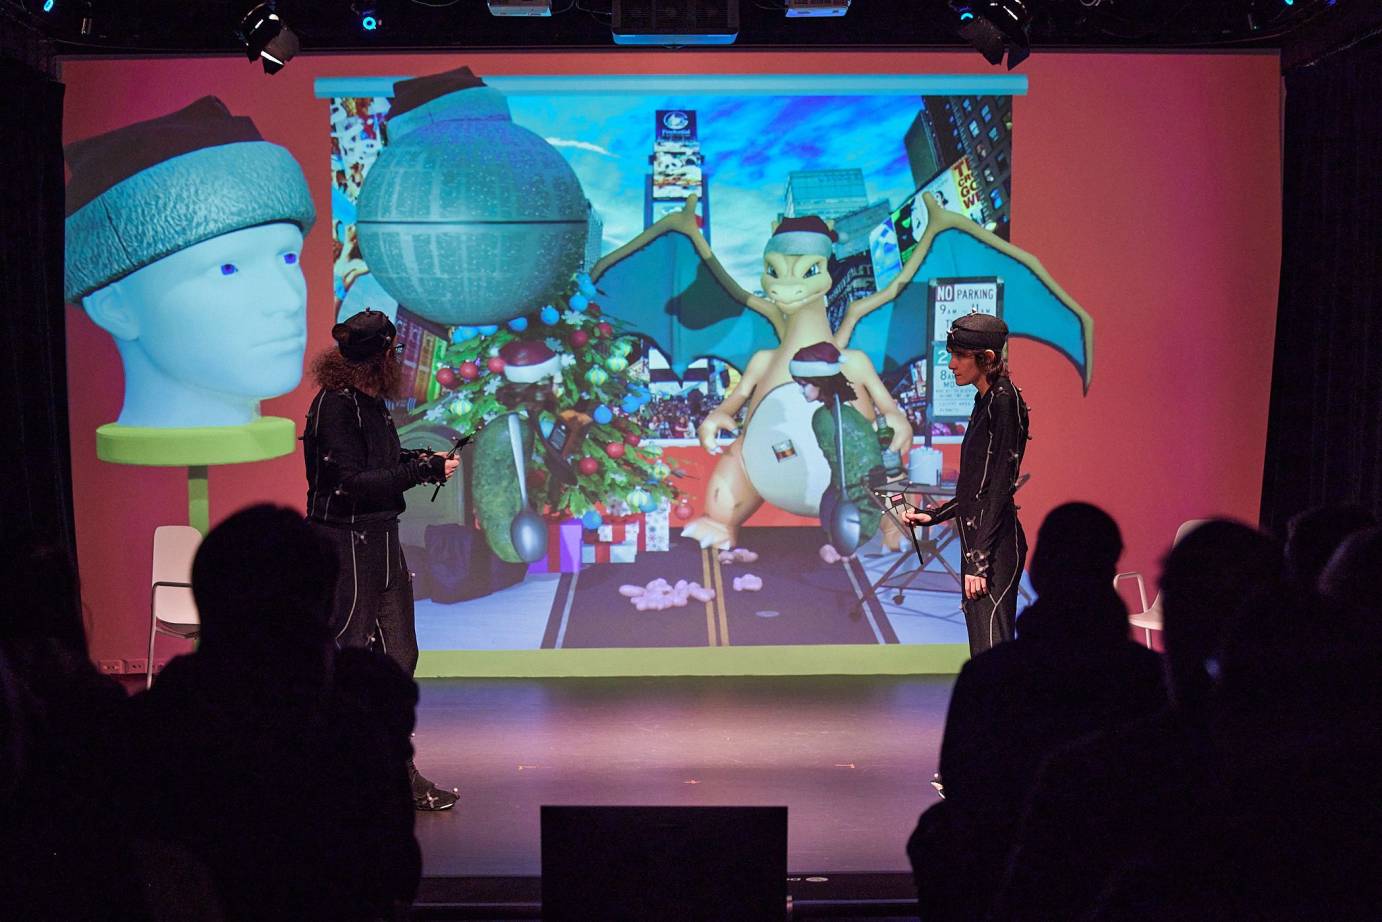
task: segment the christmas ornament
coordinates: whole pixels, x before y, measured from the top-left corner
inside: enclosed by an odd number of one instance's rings
[[[477,331],[482,335],[487,336],[491,336],[498,332],[498,325],[482,325],[477,327]]]
[[[438,383],[442,386],[449,389],[454,388],[460,383],[456,373],[452,368],[447,367],[443,367],[437,370],[435,377]]]
[[[568,300],[568,306],[574,311],[579,313],[585,310],[589,303],[588,299],[585,295],[577,293],[571,296]]]
[[[584,513],[581,518],[582,526],[588,530],[597,530],[603,523],[603,518],[598,511],[591,509]]]
[[[599,468],[599,463],[597,459],[590,457],[583,457],[578,461],[577,466],[578,472],[583,475],[590,476],[595,474]]]
[[[623,357],[628,357],[632,351],[634,345],[627,339],[620,338],[612,343],[610,349],[611,355],[617,355]]]
[[[539,318],[545,324],[550,326],[557,324],[560,318],[560,313],[552,305],[547,305],[540,311]]]
[[[624,435],[623,441],[630,447],[634,447],[638,446],[641,440],[640,436],[635,433],[629,433]]]
[[[468,399],[459,395],[450,405],[450,409],[453,414],[460,416],[466,416],[473,410],[473,403]]]
[[[464,325],[456,327],[452,332],[451,337],[452,343],[457,344],[467,341],[474,338],[478,335],[478,330],[473,326]]]
[[[672,511],[674,516],[681,521],[685,521],[693,516],[693,510],[688,500],[683,498],[674,506]]]
[[[458,373],[463,380],[470,381],[474,380],[479,376],[480,372],[478,365],[470,361],[466,361],[461,364],[458,369]]]
[[[625,445],[621,442],[613,442],[605,445],[605,452],[611,458],[616,460],[624,457],[625,453]]]
[[[635,413],[640,409],[641,405],[636,397],[630,395],[625,397],[621,403],[621,409],[626,414],[631,414]]]
[[[613,415],[608,406],[602,405],[593,410],[592,416],[595,422],[604,425],[609,424],[613,419]]]
[[[612,355],[606,361],[606,367],[612,372],[617,374],[627,369],[628,363],[626,359],[617,355]]]
[[[597,334],[604,337],[610,337],[613,333],[613,326],[606,322],[602,322],[596,325]]]
[[[580,293],[588,298],[594,298],[598,293],[589,273],[581,272],[576,275],[577,286]]]
[[[496,374],[503,372],[506,366],[505,361],[501,358],[497,356],[489,358],[486,364],[489,371]]]
[[[590,336],[586,331],[578,329],[571,334],[571,344],[577,348],[586,346],[589,342]]]
[[[654,477],[659,481],[667,479],[671,475],[671,470],[669,466],[662,462],[658,462],[653,465],[652,472]]]
[[[608,373],[602,368],[596,366],[589,369],[586,374],[586,380],[597,387],[606,383],[609,377]]]
[[[586,312],[589,316],[596,317],[601,316],[601,310],[598,304],[591,302],[587,308]]]
[[[508,321],[508,327],[511,331],[518,332],[524,331],[528,326],[529,322],[527,318],[521,316]]]

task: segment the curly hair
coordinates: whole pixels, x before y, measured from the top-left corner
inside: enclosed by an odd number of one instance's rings
[[[332,347],[322,351],[313,359],[310,371],[319,386],[328,390],[334,390],[351,387],[362,392],[387,398],[397,397],[402,378],[402,367],[392,349],[387,349],[366,361],[354,362],[347,360],[336,347]]]

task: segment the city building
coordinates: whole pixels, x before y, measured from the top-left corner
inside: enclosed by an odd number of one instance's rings
[[[790,217],[816,215],[828,221],[866,207],[869,203],[864,177],[861,168],[827,170],[793,171],[789,175],[785,191],[783,216]]]
[[[913,133],[920,133],[919,123],[925,118],[931,127],[932,151],[938,155],[941,169],[965,157],[980,188],[986,222],[1001,238],[1010,239],[1012,97],[1008,96],[981,96],[947,97],[929,96],[923,98],[923,111],[906,135],[913,140],[906,146],[914,177],[930,167],[928,148]]]
[[[604,222],[591,203],[587,199],[587,235],[583,260],[583,267],[587,272],[594,266],[602,254]]]
[[[834,254],[837,259],[843,259],[868,250],[870,233],[880,224],[888,219],[891,211],[890,200],[884,199],[835,218],[834,228],[839,238],[834,246]]]

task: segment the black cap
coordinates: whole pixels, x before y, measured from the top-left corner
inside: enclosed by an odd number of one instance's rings
[[[947,351],[980,352],[991,350],[1000,355],[1006,343],[1009,331],[1005,322],[995,316],[976,311],[955,320],[948,333],[946,344]]]
[[[383,312],[367,309],[332,327],[332,335],[344,357],[351,361],[365,361],[383,352],[391,346],[396,335],[396,327]]]

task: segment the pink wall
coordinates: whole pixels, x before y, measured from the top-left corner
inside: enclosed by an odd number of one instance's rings
[[[1052,506],[1076,498],[1101,504],[1122,524],[1127,548],[1123,565],[1156,578],[1158,558],[1181,520],[1220,513],[1255,521],[1260,494],[1281,237],[1279,67],[1276,55],[1169,55],[1038,54],[1023,65],[1031,90],[1015,102],[1013,242],[1033,252],[1096,320],[1096,358],[1092,390],[1082,398],[1076,373],[1052,351],[1020,340],[1012,348],[1014,375],[1033,407],[1034,434],[1025,466],[1033,478],[1020,497],[1029,536]],[[934,73],[989,72],[976,54],[779,54],[612,52],[603,54],[303,57],[270,79],[242,58],[67,62],[65,138],[74,140],[173,110],[205,94],[219,95],[235,113],[251,115],[266,138],[289,148],[304,167],[323,223],[309,236],[303,259],[309,286],[309,355],[326,346],[331,318],[327,103],[313,98],[313,81],[319,76],[424,74],[468,64],[480,74],[693,73]],[[69,309],[69,377],[78,549],[96,660],[143,657],[152,530],[156,525],[186,521],[185,476],[181,471],[108,465],[95,457],[94,429],[119,414],[122,369],[111,341],[77,309]],[[267,500],[303,507],[304,483],[299,456],[211,470],[212,523],[248,503]],[[290,395],[264,403],[264,413],[301,419],[313,389],[306,382]],[[161,650],[172,654],[177,642],[161,638]]]

